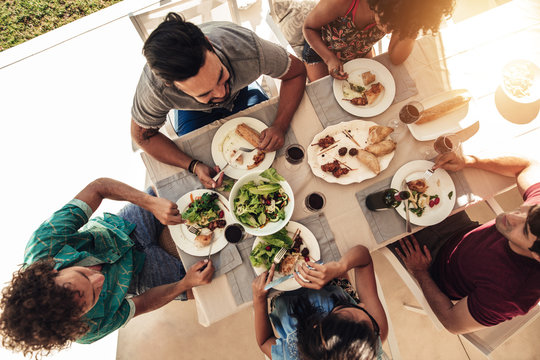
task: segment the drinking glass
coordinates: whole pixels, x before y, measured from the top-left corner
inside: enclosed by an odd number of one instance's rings
[[[326,200],[324,195],[322,193],[318,192],[313,192],[309,194],[305,197],[304,204],[304,209],[308,211],[309,212],[316,212],[321,210],[325,205]]]
[[[232,224],[228,225],[225,228],[225,237],[228,242],[232,243],[236,243],[242,240],[245,234],[245,233],[244,229],[242,225],[237,223]]]
[[[423,106],[420,102],[412,101],[403,106],[399,113],[399,119],[405,124],[411,124],[417,121],[421,116],[424,110]]]
[[[460,149],[461,143],[458,137],[454,134],[446,134],[438,137],[435,141],[433,147],[437,153],[442,154],[450,152],[455,152]]]
[[[285,153],[285,157],[288,163],[294,165],[298,164],[302,162],[305,156],[305,151],[303,147],[299,144],[290,144],[286,149]]]

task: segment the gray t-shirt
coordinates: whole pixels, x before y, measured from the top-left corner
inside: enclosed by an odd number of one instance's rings
[[[229,22],[210,22],[198,26],[209,39],[217,55],[230,74],[230,97],[218,106],[232,109],[234,100],[239,91],[254,81],[263,74],[276,78],[283,76],[289,70],[290,60],[285,49],[280,46],[260,38],[250,30]],[[162,80],[155,76],[147,64],[145,65],[136,90],[131,113],[134,121],[143,128],[157,128],[163,125],[166,120],[167,113],[172,109],[207,111],[216,107],[215,105],[203,104],[174,87],[167,87]]]

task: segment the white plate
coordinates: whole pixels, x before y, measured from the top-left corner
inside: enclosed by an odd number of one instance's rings
[[[269,180],[258,175],[263,171],[257,171],[255,172],[251,172],[238,179],[232,188],[229,197],[229,204],[231,212],[231,216],[234,218],[234,222],[239,223],[244,227],[245,231],[249,234],[257,236],[262,236],[272,234],[278,231],[285,226],[290,219],[294,208],[294,195],[292,190],[287,181],[280,181],[280,185],[289,197],[289,202],[285,208],[285,219],[274,222],[268,222],[265,226],[258,228],[254,228],[242,223],[241,221],[237,219],[234,213],[234,199],[236,198],[241,186],[251,181],[259,182],[262,181],[269,181]]]
[[[348,131],[363,148],[368,145],[367,142],[369,128],[378,124],[373,122],[362,120],[353,120],[355,121],[343,122],[326,128],[320,133],[315,136],[307,150],[308,162],[314,175],[318,176],[328,182],[341,184],[345,185],[362,181],[377,176],[354,156],[347,154],[343,157],[338,155],[338,151],[340,147],[355,148],[359,147],[342,133],[343,130]],[[346,163],[349,167],[356,169],[338,178],[334,177],[331,173],[322,171],[321,165],[334,161],[334,158]],[[323,149],[319,146],[310,146],[328,135],[333,136],[336,141],[338,146],[322,154]],[[394,155],[395,151],[386,155],[378,157],[381,171],[387,168]]]
[[[269,127],[261,121],[257,119],[249,117],[239,117],[228,121],[217,130],[212,140],[211,149],[211,153],[215,164],[222,168],[230,161],[233,155],[233,151],[241,147],[253,148],[253,146],[243,138],[235,133],[237,125],[243,123],[260,132]],[[275,151],[265,154],[265,159],[256,167],[250,170],[247,169],[247,166],[253,164],[253,156],[257,154],[257,150],[254,151],[244,156],[244,160],[243,164],[234,163],[228,166],[224,172],[227,176],[235,179],[239,178],[252,170],[262,171],[270,167],[276,155]]]
[[[363,84],[361,74],[367,71],[371,71],[376,77],[375,82],[380,82],[384,87],[384,91],[373,104],[362,106],[350,104],[350,101],[343,100],[343,84],[346,80],[333,79],[333,89],[336,100],[343,109],[356,116],[363,117],[370,117],[375,116],[385,111],[392,103],[394,99],[396,89],[393,77],[388,69],[383,65],[375,60],[367,59],[354,59],[344,64],[344,71],[349,74],[348,80],[358,84]]]
[[[456,196],[456,192],[454,184],[449,174],[443,169],[438,168],[434,173],[427,181],[428,188],[425,194],[432,195],[438,195],[440,199],[440,203],[431,208],[427,206],[422,216],[418,217],[415,213],[410,212],[410,220],[412,224],[423,226],[428,226],[436,224],[444,220],[450,214],[454,207]],[[390,186],[395,189],[401,190],[401,185],[404,178],[413,179],[417,174],[420,179],[426,170],[432,167],[435,163],[425,160],[416,160],[405,164],[395,173]],[[395,209],[401,217],[406,218],[404,202]],[[452,191],[452,196],[450,200],[448,194]]]
[[[196,246],[194,240],[196,235],[188,231],[187,225],[183,224],[178,224],[180,225],[169,226],[170,232],[173,239],[178,247],[185,252],[194,256],[208,256],[209,246],[200,248]],[[199,189],[186,194],[177,201],[178,208],[182,214],[191,202],[190,193],[194,199],[203,195],[204,193],[215,192],[211,190]],[[212,255],[223,249],[227,244],[224,234],[224,228],[214,230],[214,234],[212,250]],[[219,207],[223,210],[225,215],[224,218],[228,224],[233,224],[235,221],[231,213],[223,204],[228,204],[228,200],[222,195],[218,193],[219,198],[222,202],[218,202]]]
[[[303,225],[294,221],[290,221],[286,227],[288,234],[292,237],[297,229],[300,229],[300,235],[303,240],[303,245],[309,249],[309,257],[314,261],[318,261],[320,258],[320,248],[317,240],[311,231]],[[294,278],[291,278],[274,287],[276,290],[285,291],[289,291],[297,289],[301,287]],[[259,275],[267,269],[263,265],[258,267],[253,267],[256,274]],[[258,236],[254,241],[252,249],[254,249],[256,245],[262,241]],[[282,275],[275,272],[273,280],[279,279]]]
[[[438,136],[449,133],[454,133],[465,129],[479,121],[474,111],[474,102],[472,98],[469,103],[444,116],[421,125],[411,124],[407,125],[413,137],[420,141],[427,141],[436,139]],[[421,102],[425,110],[458,95],[471,96],[467,89],[458,89],[440,93],[427,98]]]

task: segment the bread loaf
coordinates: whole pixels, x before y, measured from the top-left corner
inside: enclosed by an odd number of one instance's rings
[[[237,125],[236,130],[235,132],[240,136],[250,143],[252,146],[257,147],[259,146],[260,138],[260,133],[257,131],[253,129],[244,123],[240,123],[242,124]]]
[[[456,110],[465,105],[470,101],[471,97],[459,95],[452,98],[432,107],[425,110],[422,114],[419,120],[414,123],[418,125],[426,123],[434,120],[450,113]]]

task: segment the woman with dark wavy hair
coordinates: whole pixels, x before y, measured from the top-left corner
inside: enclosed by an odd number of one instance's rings
[[[269,272],[265,272],[256,278],[252,284],[255,315],[255,328],[258,345],[265,354],[273,359],[300,359],[311,360],[329,359],[366,360],[387,358],[382,349],[382,342],[387,338],[388,326],[384,310],[378,297],[372,261],[368,250],[360,245],[350,249],[339,261],[326,263],[322,265],[310,262],[301,266],[294,276],[303,288],[294,291],[286,292],[272,299],[270,316],[267,310],[267,292],[263,287],[272,280],[274,272],[274,264]],[[354,270],[356,292],[348,279],[348,270]],[[277,337],[273,334],[272,323],[276,329]]]
[[[336,79],[344,79],[348,76],[343,70],[343,63],[358,58],[373,56],[372,46],[387,34],[391,34],[391,38],[388,51],[392,63],[399,64],[405,61],[412,51],[416,37],[421,33],[436,33],[443,18],[452,15],[455,0],[321,0],[306,18],[303,30],[306,42],[303,53],[303,59],[305,63],[309,80],[313,81],[329,74]]]

